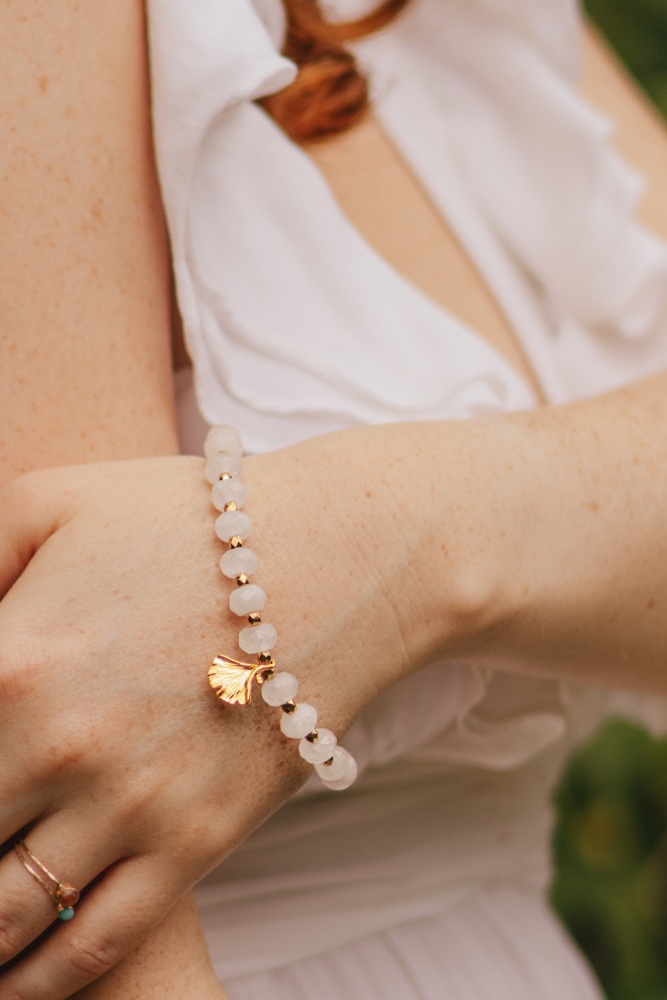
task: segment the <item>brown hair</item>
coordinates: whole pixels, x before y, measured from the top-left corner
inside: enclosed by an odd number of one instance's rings
[[[331,23],[324,19],[316,0],[282,0],[289,20],[283,53],[298,65],[298,74],[293,83],[281,91],[262,100],[262,104],[283,129],[298,143],[307,143],[326,138],[349,128],[361,120],[369,106],[367,81],[359,70],[354,57],[345,47],[345,43],[369,34],[385,26],[401,12],[410,0],[385,0],[369,14],[353,22]]]

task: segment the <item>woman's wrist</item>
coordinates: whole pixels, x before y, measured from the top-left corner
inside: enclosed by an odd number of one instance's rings
[[[418,509],[421,515],[420,538],[414,543],[410,585],[414,602],[407,602],[404,630],[412,649],[411,664],[417,667],[436,658],[479,662],[495,636],[516,613],[521,602],[516,587],[517,560],[522,550],[521,539],[526,509],[533,510],[532,483],[523,473],[529,461],[530,442],[519,428],[502,418],[467,421],[432,422],[405,426],[405,433],[414,437],[414,483],[417,489],[417,504],[409,493],[403,500],[402,519],[411,518]],[[523,487],[517,491],[517,479]]]
[[[262,584],[271,596],[271,618],[280,633],[279,661],[286,669],[309,674],[316,692],[330,682],[341,702],[325,725],[344,728],[376,694],[438,656],[465,657],[503,616],[509,546],[496,517],[500,489],[488,487],[490,471],[502,482],[503,463],[486,422],[471,424],[416,423],[356,429],[316,439],[243,463],[255,547],[262,562]],[[328,663],[322,653],[330,629],[346,633],[349,655],[344,662]],[[269,475],[273,488],[270,505],[265,504],[263,477]]]
[[[663,375],[584,402],[495,418],[487,422],[489,468],[481,471],[480,484],[492,496],[484,501],[496,529],[490,552],[497,565],[481,575],[491,584],[467,643],[477,662],[512,671],[661,692],[667,687],[667,643],[660,611],[667,603],[667,533],[663,501],[667,486],[667,446],[656,430],[667,418],[667,376]]]

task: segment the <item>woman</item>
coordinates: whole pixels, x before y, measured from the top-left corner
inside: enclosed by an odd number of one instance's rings
[[[150,148],[141,4],[7,6],[2,14],[15,100],[7,118],[6,233],[22,233],[4,260],[7,344],[2,376],[7,418],[1,566],[3,840],[24,842],[57,875],[86,890],[73,922],[53,929],[53,902],[11,851],[0,861],[0,936],[7,998],[198,996],[262,997],[318,993],[334,996],[597,996],[589,973],[545,908],[549,790],[568,748],[604,711],[603,689],[573,688],[569,680],[664,693],[662,457],[663,375],[666,350],[663,244],[631,222],[635,181],[606,148],[603,125],[577,98],[570,83],[574,14],[567,4],[533,13],[519,5],[451,5],[446,13],[417,0],[384,31],[359,43],[378,90],[373,119],[306,156],[251,102],[288,86],[294,72],[281,57],[282,5],[154,3],[149,10],[155,130],[179,301],[205,418],[239,422],[251,453],[244,470],[261,576],[281,638],[277,653],[334,732],[344,733],[364,772],[348,796],[325,799],[313,783],[203,883],[199,900],[217,974],[211,970],[190,902],[169,910],[187,889],[228,854],[308,775],[261,706],[227,710],[216,703],[203,677],[214,654],[236,649],[200,459],[179,458],[169,374],[169,266]],[[594,49],[592,82],[614,103],[630,101],[645,169],[658,174],[665,139]],[[178,377],[184,448],[200,448],[187,375]],[[659,195],[647,207],[656,228],[664,227],[667,210]],[[605,390],[593,400],[526,412],[541,399],[555,405]],[[340,215],[321,176],[334,188],[354,227]]]

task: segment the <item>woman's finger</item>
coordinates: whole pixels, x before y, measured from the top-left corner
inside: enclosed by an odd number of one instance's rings
[[[143,939],[164,917],[173,903],[174,895],[183,895],[186,885],[175,887],[157,856],[131,858],[116,865],[92,888],[81,903],[75,919],[59,926],[34,950],[4,974],[0,973],[0,994],[4,1000],[64,1000],[112,968],[139,945]]]
[[[4,775],[0,775],[0,859],[7,851],[13,847],[18,831],[25,829],[34,823],[36,817],[40,815],[44,808],[43,797],[35,787],[25,787],[25,781],[20,781],[20,774],[15,774],[10,781]],[[0,860],[0,885],[2,884],[2,873],[4,860]],[[0,963],[3,961],[0,940]],[[0,921],[2,912],[0,903]]]
[[[68,810],[46,818],[31,829],[20,843],[18,853],[13,846],[0,861],[0,966],[18,955],[58,920],[58,902],[52,897],[60,884],[70,885],[81,893],[81,902],[74,906],[75,917],[79,916],[79,906],[85,906],[85,887],[118,858],[119,852],[110,841],[109,825],[103,819]]]
[[[226,1000],[220,983],[212,968],[193,895],[189,892],[133,953],[102,978],[75,994],[77,1000],[128,1000],[139,995],[144,1000]]]

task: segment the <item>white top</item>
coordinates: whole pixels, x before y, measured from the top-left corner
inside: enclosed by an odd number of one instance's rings
[[[285,22],[280,0],[149,0],[149,18],[157,156],[172,243],[177,289],[201,413],[208,422],[235,422],[251,452],[271,449],[329,430],[384,421],[464,417],[532,406],[532,392],[493,348],[395,272],[345,219],[318,170],[253,100],[290,82],[294,68],[278,54]],[[667,248],[633,221],[632,210],[642,182],[607,146],[610,124],[576,95],[578,20],[572,0],[415,0],[395,24],[356,46],[375,86],[375,115],[475,262],[522,344],[548,400],[558,403],[610,388],[663,367],[667,359]],[[219,941],[225,978],[267,968],[320,951],[325,921],[327,944],[341,944],[410,916],[431,914],[501,875],[541,886],[547,877],[548,792],[578,715],[589,725],[598,696],[546,681],[436,664],[382,696],[355,724],[346,741],[366,770],[356,790],[334,802],[314,798],[314,785],[263,829],[210,879],[200,894],[211,939]],[[449,802],[454,786],[457,821],[437,821],[432,804],[438,788]],[[333,15],[356,14],[363,4],[330,0]],[[362,823],[376,851],[372,862],[356,841]],[[402,835],[394,844],[386,831],[396,823]],[[401,880],[386,878],[399,859]]]

